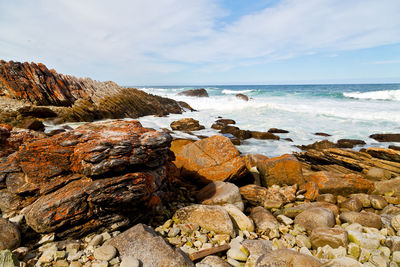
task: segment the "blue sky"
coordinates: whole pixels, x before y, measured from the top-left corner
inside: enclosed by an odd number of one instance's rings
[[[304,83],[363,83],[400,82],[400,0],[254,0],[250,1],[226,0],[159,0],[147,1],[116,0],[112,1],[98,0],[35,0],[0,0],[0,58],[6,60],[42,62],[62,73],[83,77],[91,77],[98,80],[112,80],[122,85],[223,84],[281,84]]]

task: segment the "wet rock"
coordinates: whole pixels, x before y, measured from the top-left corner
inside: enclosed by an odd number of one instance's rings
[[[338,195],[347,195],[355,193],[367,193],[372,191],[374,187],[372,183],[364,178],[360,175],[354,174],[346,174],[342,175],[337,173],[321,171],[315,173],[309,177],[310,181],[311,181],[317,184],[319,188],[319,192],[322,194],[327,193]]]
[[[314,248],[322,247],[326,245],[328,245],[333,248],[343,247],[347,247],[348,241],[348,236],[347,231],[344,230],[340,228],[317,228],[312,231],[310,238],[311,243]]]
[[[374,213],[368,212],[358,212],[348,211],[350,212],[345,212],[339,215],[341,216],[339,217],[342,222],[349,223],[357,223],[365,227],[371,227],[379,229],[383,228],[382,227],[382,222],[380,216]]]
[[[369,136],[369,137],[374,139],[379,142],[400,142],[400,134],[373,134]]]
[[[3,250],[8,249],[12,250],[16,248],[20,245],[21,239],[21,237],[19,229],[12,223],[8,220],[0,217],[0,250]]]
[[[201,130],[206,128],[204,126],[199,124],[199,121],[196,120],[191,118],[184,118],[177,121],[172,122],[170,125],[170,126],[172,130],[185,131],[196,131]]]
[[[325,133],[321,132],[317,132],[313,134],[319,136],[328,137],[332,135]]]
[[[225,134],[231,134],[239,139],[243,140],[248,139],[252,137],[252,135],[251,131],[239,129],[238,127],[229,125],[225,125],[220,129],[220,133]]]
[[[44,131],[45,127],[42,121],[36,119],[32,119],[30,120],[26,120],[22,126],[22,128],[23,128],[36,131]]]
[[[270,133],[289,133],[289,131],[282,129],[275,128],[271,128],[267,131]]]
[[[265,160],[262,165],[260,163],[259,169],[261,176],[261,181],[264,186],[270,186],[275,184],[280,185],[295,185],[293,184],[301,185],[305,183],[305,180],[302,173],[302,165],[294,156],[286,154],[282,156]]]
[[[246,101],[248,101],[249,100],[248,96],[247,96],[243,94],[236,94],[236,96],[235,94],[236,98]]]
[[[267,140],[279,140],[280,138],[280,137],[269,132],[251,131],[251,137],[256,139]]]
[[[207,205],[223,205],[229,203],[234,205],[242,211],[244,210],[244,206],[239,189],[237,186],[231,183],[219,181],[216,181],[209,184],[203,188],[197,193],[196,197],[198,201],[202,204]]]
[[[218,234],[226,234],[234,236],[234,227],[229,215],[223,207],[217,206],[206,205],[202,205],[194,204],[196,205],[187,206],[180,209],[175,212],[173,219],[177,224],[184,223],[193,223],[197,224],[201,227],[210,231],[213,231]]]
[[[322,266],[321,262],[312,256],[299,253],[292,250],[286,249],[279,249],[277,250],[268,252],[260,257],[257,261],[255,266],[258,267],[271,266],[294,267],[304,267],[302,266],[317,267]]]
[[[329,228],[334,226],[335,224],[335,218],[333,213],[330,209],[320,208],[316,207],[318,208],[313,208],[305,210],[295,217],[295,221],[294,219],[295,224],[298,224],[304,227],[307,231],[311,231],[316,228],[324,227],[328,227]]]
[[[217,135],[197,141],[193,143],[185,145],[181,151],[182,152],[176,154],[176,166],[181,169],[182,175],[192,179],[195,178],[205,183],[209,183],[213,181],[226,181],[238,179],[244,176],[247,172],[247,170],[243,159],[239,156],[239,152],[227,137]]]
[[[122,258],[127,257],[132,257],[138,259],[145,266],[166,266],[177,267],[194,266],[190,260],[181,250],[172,248],[159,236],[156,233],[152,228],[142,224],[137,224],[137,225],[120,234],[106,242],[105,245],[112,245],[117,249]]]
[[[353,148],[355,146],[360,145],[364,145],[366,144],[365,141],[361,140],[353,139],[339,139],[337,142],[337,147],[342,148]]]
[[[320,150],[331,148],[336,148],[337,146],[336,144],[330,141],[326,140],[321,140],[323,141],[319,141],[312,143],[314,144],[307,145],[303,145],[298,148],[301,148],[303,150],[307,150],[311,149]]]
[[[264,233],[270,233],[268,232],[274,229],[277,229],[280,225],[278,221],[269,211],[262,207],[258,206],[251,209],[250,217],[252,218],[255,224],[257,232]]]
[[[198,89],[187,90],[179,93],[177,94],[179,95],[189,96],[198,97],[209,97],[208,93],[207,93],[206,89],[202,88]]]

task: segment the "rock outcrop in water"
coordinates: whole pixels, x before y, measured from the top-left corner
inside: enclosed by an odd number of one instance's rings
[[[24,208],[23,213],[27,224],[38,233],[56,232],[60,235],[76,236],[100,228],[106,228],[112,225],[120,227],[129,225],[148,213],[148,207],[162,199],[162,188],[167,182],[173,169],[169,149],[171,138],[168,134],[141,127],[139,121],[116,121],[88,124],[71,131],[46,138],[35,138],[25,142],[11,155],[1,158],[0,167],[1,187],[7,187],[0,191],[1,209],[4,216],[11,212],[15,199],[19,199],[17,210]],[[14,134],[9,129],[1,128],[6,143]]]
[[[123,88],[111,81],[105,82],[96,81],[89,78],[77,78],[73,76],[60,74],[54,70],[50,70],[43,64],[0,61],[0,122],[21,125],[26,117],[53,118],[57,116],[63,118],[58,121],[91,121],[106,118],[119,118],[128,117],[135,118],[147,115],[166,115],[170,113],[182,113],[182,109],[179,103],[171,99],[156,96],[131,88]],[[42,110],[39,114],[36,106],[48,106],[52,112]],[[188,104],[183,103],[186,109]]]

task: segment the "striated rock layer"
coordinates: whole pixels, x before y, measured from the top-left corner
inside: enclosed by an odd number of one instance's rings
[[[20,199],[17,210],[24,208],[22,212],[28,225],[37,232],[44,233],[56,231],[61,236],[65,235],[76,236],[100,228],[128,226],[131,222],[136,221],[149,212],[148,207],[158,203],[163,195],[162,188],[167,182],[173,172],[172,157],[169,148],[171,140],[170,135],[142,127],[138,121],[116,121],[86,124],[74,130],[46,138],[34,138],[25,142],[13,153],[6,157],[0,158],[0,177],[4,177],[0,183],[7,188],[0,191],[0,197],[3,201],[1,206],[3,215],[12,210],[16,198]],[[14,135],[9,132],[7,140]]]

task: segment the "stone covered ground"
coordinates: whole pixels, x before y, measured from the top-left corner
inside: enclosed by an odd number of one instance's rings
[[[0,266],[212,266],[399,266],[400,260],[400,152],[394,149],[370,148],[357,152],[326,141],[303,147],[303,153],[272,158],[254,154],[241,155],[228,137],[217,135],[197,141],[189,140],[173,140],[169,134],[144,128],[136,121],[115,120],[88,124],[49,137],[39,132],[0,125],[0,207],[2,214],[0,221]]]

